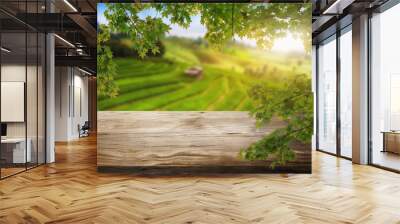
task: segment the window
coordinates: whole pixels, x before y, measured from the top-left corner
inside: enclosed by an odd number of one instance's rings
[[[400,46],[399,42],[400,38],[400,33],[396,28],[400,19],[400,5],[397,5],[381,13],[375,14],[371,19],[372,39],[371,48],[371,64],[372,68],[371,75],[371,109],[370,113],[371,125],[371,138],[372,142],[371,157],[373,164],[397,170],[400,170],[400,82],[400,67],[399,58]]]
[[[352,158],[352,38],[351,25],[342,31],[340,38],[340,123],[340,150],[341,156]]]
[[[321,150],[332,153],[336,153],[336,74],[336,44],[335,35],[324,43],[320,44],[318,50],[318,149]]]

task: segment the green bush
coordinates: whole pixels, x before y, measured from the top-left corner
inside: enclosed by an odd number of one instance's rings
[[[271,166],[280,165],[285,165],[287,162],[295,159],[295,154],[292,148],[293,143],[310,143],[313,130],[313,95],[311,89],[311,81],[308,75],[296,75],[293,77],[289,77],[286,82],[274,83],[263,83],[254,85],[249,92],[250,96],[255,103],[255,108],[251,112],[252,116],[256,119],[258,125],[265,125],[269,123],[273,117],[277,117],[286,123],[285,127],[278,129],[267,135],[262,139],[254,143],[247,148],[241,150],[240,156],[247,160],[258,160],[273,159]]]

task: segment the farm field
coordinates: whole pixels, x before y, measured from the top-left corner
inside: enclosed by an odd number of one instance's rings
[[[113,98],[100,97],[98,101],[99,110],[106,111],[247,111],[251,109],[253,104],[248,95],[249,88],[256,83],[283,80],[288,76],[309,73],[310,63],[308,59],[301,55],[279,55],[238,44],[231,44],[223,49],[218,50],[207,47],[200,41],[191,39],[171,37],[164,40],[165,54],[161,57],[155,57],[140,59],[134,57],[114,58],[117,65],[117,73],[116,80],[119,90],[118,96]],[[201,74],[193,78],[184,72],[192,67],[201,68]]]

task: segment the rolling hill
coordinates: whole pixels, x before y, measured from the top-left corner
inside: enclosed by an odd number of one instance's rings
[[[249,88],[255,83],[282,80],[287,76],[302,73],[309,73],[309,60],[303,56],[293,55],[279,55],[270,53],[238,44],[233,44],[223,49],[213,49],[195,40],[174,37],[164,40],[166,50],[163,58],[154,58],[138,59],[133,57],[119,58],[114,59],[117,65],[117,71],[116,82],[119,88],[119,95],[113,98],[99,97],[98,102],[99,111],[148,111],[155,110],[178,111],[246,111],[252,109],[252,103],[247,94]],[[199,67],[203,70],[201,76],[191,77],[185,74],[186,69]]]

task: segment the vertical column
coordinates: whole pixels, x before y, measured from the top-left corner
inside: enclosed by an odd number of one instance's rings
[[[341,156],[341,90],[340,86],[341,82],[341,71],[340,54],[341,56],[340,47],[340,40],[341,32],[338,26],[336,33],[336,154],[337,156]]]
[[[313,127],[312,144],[312,150],[316,150],[317,147],[316,146],[317,126],[316,121],[317,121],[316,117],[318,116],[317,111],[317,103],[316,105],[317,99],[317,84],[316,80],[317,70],[316,72],[317,67],[316,62],[317,64],[317,48],[314,44],[312,47],[312,89],[314,100],[314,116]]]
[[[352,52],[353,52],[352,61],[353,66],[352,69],[353,76],[352,81],[352,96],[353,94],[352,103],[352,154],[353,162],[359,164],[368,164],[368,84],[368,15],[365,14],[353,19]]]
[[[54,143],[55,129],[55,63],[54,46],[55,48],[54,39],[54,34],[47,34],[46,39],[46,99],[46,141],[46,163],[50,163],[55,161],[55,147]]]
[[[46,36],[46,97],[46,163],[51,163],[55,161],[55,146],[54,142],[55,130],[55,45],[54,34],[48,33]],[[51,1],[46,1],[46,12],[54,12],[54,7]]]

